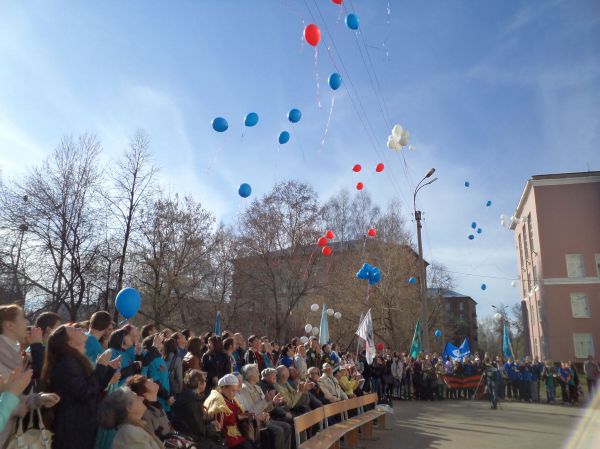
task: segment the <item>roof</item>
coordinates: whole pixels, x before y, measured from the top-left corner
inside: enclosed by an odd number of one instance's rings
[[[464,294],[449,289],[427,288],[428,296],[435,296],[439,295],[445,299],[469,299],[478,304],[473,298],[468,295]]]
[[[532,178],[527,181],[519,201],[514,215],[516,218],[520,218],[522,209],[532,187],[538,187],[552,185],[561,185],[600,182],[600,171],[590,171],[586,172],[577,172],[565,173],[549,174],[533,175]],[[512,222],[509,228],[514,230],[516,226],[516,222]]]

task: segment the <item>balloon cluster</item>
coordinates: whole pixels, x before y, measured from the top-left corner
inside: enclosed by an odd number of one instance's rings
[[[407,146],[410,151],[416,149],[411,145],[409,145],[408,139],[410,134],[407,130],[403,129],[400,124],[396,124],[392,129],[391,133],[388,137],[387,145],[389,149],[398,151]]]
[[[482,233],[482,229],[478,227],[476,222],[472,222],[471,224],[471,228],[476,231],[477,234],[481,234]],[[474,234],[470,234],[468,237],[469,240],[474,240],[475,236]]]
[[[356,273],[356,277],[361,280],[368,280],[369,285],[374,285],[378,283],[381,279],[382,275],[380,269],[371,265],[367,263],[364,263],[360,270]]]
[[[324,236],[320,237],[317,241],[317,245],[322,248],[322,254],[326,256],[330,256],[332,253],[332,248],[328,246],[327,245],[329,241],[330,240],[334,240],[335,236],[334,232],[331,230],[327,230]]]
[[[375,171],[376,173],[380,173],[384,171],[385,166],[384,164],[380,162],[381,163],[377,163],[375,167]],[[357,164],[353,165],[352,170],[356,173],[360,172],[362,171],[362,167],[360,164]],[[359,181],[356,185],[356,189],[361,191],[364,187],[364,183]]]

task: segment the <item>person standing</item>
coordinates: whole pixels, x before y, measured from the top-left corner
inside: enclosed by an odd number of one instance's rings
[[[589,355],[586,361],[583,366],[584,372],[586,376],[587,381],[588,395],[589,398],[592,398],[593,393],[596,389],[596,385],[599,377],[600,377],[600,367],[598,363],[594,361],[593,356]]]
[[[202,356],[202,366],[207,374],[207,391],[217,387],[218,380],[226,375],[231,373],[231,368],[229,356],[224,352],[221,338],[217,336],[212,336],[209,340],[209,350]]]
[[[572,380],[572,376],[571,371],[566,362],[562,361],[561,366],[558,371],[559,380],[561,389],[562,403],[569,403],[569,384]]]
[[[488,393],[492,409],[497,409],[497,391],[498,383],[500,376],[498,368],[497,363],[491,360],[490,356],[487,353],[484,359],[484,371]]]
[[[89,328],[85,345],[85,354],[92,364],[95,365],[97,358],[105,351],[100,341],[103,337],[108,338],[113,331],[112,317],[107,311],[97,311],[91,316]]]
[[[546,360],[542,376],[542,378],[544,381],[546,389],[546,399],[547,403],[555,403],[556,382],[557,376],[556,369],[550,360]]]

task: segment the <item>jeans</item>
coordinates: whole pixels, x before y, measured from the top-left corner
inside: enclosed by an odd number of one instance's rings
[[[381,400],[383,396],[383,389],[381,379],[382,378],[374,377],[371,380],[372,393],[377,393],[378,395],[379,400]]]
[[[491,377],[486,378],[488,393],[490,401],[492,408],[496,408],[497,406],[497,384],[496,380]]]
[[[554,402],[555,400],[555,385],[549,385],[547,384],[546,386],[547,402]]]

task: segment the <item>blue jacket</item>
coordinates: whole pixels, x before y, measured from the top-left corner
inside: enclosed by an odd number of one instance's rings
[[[506,362],[504,366],[507,374],[510,380],[513,381],[518,380],[519,376],[517,370],[516,372],[515,366],[513,362]]]
[[[104,351],[104,349],[97,338],[89,333],[85,333],[88,337],[85,344],[85,353],[86,357],[90,360],[93,366],[95,367],[97,359]]]
[[[150,364],[142,368],[142,375],[152,379],[169,395],[170,393],[170,388],[168,368],[166,361],[161,357],[155,357]],[[170,410],[167,400],[159,394],[158,401],[166,412]]]

